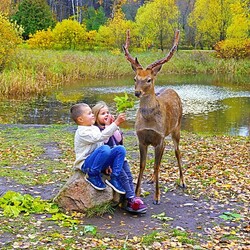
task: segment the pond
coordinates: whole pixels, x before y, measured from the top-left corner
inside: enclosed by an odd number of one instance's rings
[[[216,77],[208,75],[178,76],[172,75],[168,77],[164,76],[159,76],[156,82],[156,90],[164,87],[176,89],[181,98],[183,103],[184,111],[182,123],[182,129],[190,132],[216,134],[250,136],[250,86],[249,79],[244,79],[239,81],[235,79],[228,79],[225,77]],[[115,103],[113,100],[116,95],[124,95],[125,91],[132,97],[134,91],[133,74],[131,77],[124,79],[110,79],[75,82],[46,95],[28,101],[12,100],[0,100],[0,123],[37,124],[73,124],[69,116],[69,110],[72,104],[79,102],[85,102],[92,106],[99,100],[103,100],[109,105],[112,112],[115,113]],[[121,126],[127,128],[133,128],[136,110],[138,106],[138,99],[135,99],[135,107],[127,112],[127,123]]]

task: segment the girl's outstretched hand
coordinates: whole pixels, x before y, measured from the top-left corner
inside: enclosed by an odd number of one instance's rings
[[[117,127],[118,126],[126,120],[126,114],[125,113],[121,113],[121,115],[120,113],[114,122],[116,123]]]

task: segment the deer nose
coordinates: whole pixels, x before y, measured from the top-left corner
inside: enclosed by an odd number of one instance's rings
[[[140,97],[141,93],[141,91],[135,91],[135,95],[136,97]]]

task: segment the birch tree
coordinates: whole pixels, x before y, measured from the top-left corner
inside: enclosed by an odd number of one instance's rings
[[[196,29],[196,37],[195,35],[196,44],[199,44],[201,48],[207,47],[211,48],[216,42],[224,40],[231,37],[236,37],[240,38],[241,36],[245,37],[249,36],[249,12],[247,4],[247,1],[239,0],[197,0],[193,11],[190,15],[189,20],[189,24]]]
[[[140,35],[141,43],[145,48],[150,45],[154,44],[158,48],[163,50],[165,46],[171,44],[174,32],[174,30],[178,28],[179,11],[176,5],[174,0],[154,0],[156,1],[149,2],[138,9],[137,14],[135,18],[138,29]]]

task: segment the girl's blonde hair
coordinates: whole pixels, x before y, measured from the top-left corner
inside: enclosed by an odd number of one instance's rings
[[[98,125],[100,125],[97,118],[98,118],[98,115],[101,109],[105,107],[108,109],[109,109],[107,105],[104,101],[99,101],[92,109],[92,111],[94,115],[95,119],[95,123]]]

